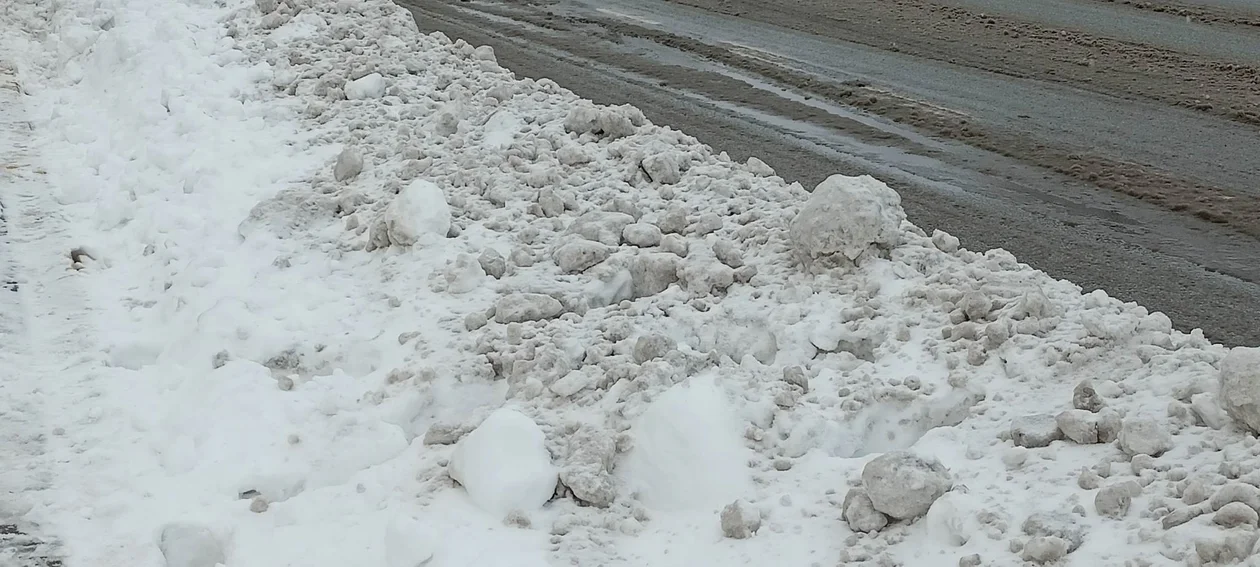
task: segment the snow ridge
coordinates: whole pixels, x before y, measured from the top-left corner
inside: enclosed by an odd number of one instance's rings
[[[48,426],[61,428],[53,490],[37,495],[28,519],[56,528],[75,560],[92,565],[367,565],[722,565],[734,562],[793,565],[1198,565],[1247,559],[1256,542],[1257,443],[1241,429],[1250,406],[1218,403],[1223,360],[1231,391],[1250,392],[1249,354],[1173,330],[1168,317],[1033,271],[1003,250],[969,251],[947,233],[923,231],[906,220],[896,193],[872,178],[831,177],[811,193],[755,159],[742,164],[628,107],[597,107],[549,81],[519,80],[496,63],[492,49],[417,32],[411,14],[386,0],[272,0],[151,4],[142,0],[72,1],[51,8],[26,0],[16,5],[43,13],[54,31],[22,61],[50,191],[27,211],[56,230],[32,220],[29,273],[46,278],[43,323],[71,317],[39,341],[68,348]]]

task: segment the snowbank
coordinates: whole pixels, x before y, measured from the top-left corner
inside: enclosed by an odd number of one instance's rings
[[[48,466],[46,490],[22,492],[23,521],[46,527],[73,563],[108,567],[163,565],[163,529],[205,558],[221,552],[229,565],[640,565],[811,564],[1022,565],[1024,561],[1081,564],[1196,565],[1248,556],[1255,537],[1254,494],[1255,442],[1235,419],[1251,427],[1249,356],[1172,329],[1168,317],[1033,271],[1002,250],[973,252],[944,232],[929,234],[905,221],[896,193],[872,178],[832,177],[811,193],[755,159],[742,164],[676,130],[651,124],[633,107],[598,107],[547,81],[520,80],[496,64],[492,50],[417,32],[409,13],[386,0],[234,0],[213,4],[17,0],[5,6],[1,55],[25,95],[9,124],[29,124],[21,146],[7,138],[4,201],[14,268],[21,276],[24,339],[6,348],[11,370],[5,398],[32,400],[20,437],[43,440],[32,467]],[[905,450],[926,466],[902,476],[922,480],[908,503],[862,471],[882,453]]]

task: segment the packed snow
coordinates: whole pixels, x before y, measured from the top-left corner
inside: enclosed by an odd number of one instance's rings
[[[874,178],[833,176],[810,192],[755,158],[741,163],[626,106],[599,107],[546,80],[519,79],[498,65],[492,49],[417,31],[411,14],[387,0],[9,0],[0,9],[0,185],[5,231],[0,260],[7,273],[0,409],[5,456],[0,521],[39,536],[38,553],[93,567],[332,566],[801,565],[941,566],[1254,564],[1260,513],[1260,349],[1225,348],[1173,329],[1168,317],[1032,270],[1003,250],[967,251],[955,237],[910,224],[895,192]],[[29,547],[0,549],[0,564],[34,564]]]

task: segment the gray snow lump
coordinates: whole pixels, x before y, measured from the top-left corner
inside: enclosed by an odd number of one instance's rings
[[[569,439],[569,454],[566,466],[560,471],[560,481],[573,492],[574,496],[585,503],[598,507],[606,507],[613,503],[616,493],[611,473],[613,468],[616,446],[614,434],[606,429],[590,425],[581,425]]]
[[[1052,442],[1063,438],[1063,433],[1060,429],[1056,417],[1050,414],[1035,414],[1014,419],[1011,426],[1011,438],[1017,446],[1032,448],[1040,448],[1049,446]]]
[[[612,252],[609,248],[600,243],[582,239],[576,239],[557,248],[552,255],[553,261],[566,273],[580,273],[607,259]]]
[[[641,111],[629,105],[625,105],[613,107],[603,106],[597,106],[588,103],[580,104],[571,110],[564,122],[564,127],[567,131],[579,134],[584,134],[588,133],[611,138],[617,138],[631,135],[635,133],[637,126],[642,125],[647,121]]]
[[[556,299],[547,295],[532,293],[522,293],[502,297],[495,304],[495,322],[502,324],[517,322],[535,321],[554,318],[563,311],[563,305]]]
[[[364,159],[360,153],[355,149],[351,147],[346,147],[339,153],[334,166],[334,177],[336,181],[341,182],[352,179],[360,174],[364,166]]]
[[[1154,419],[1146,417],[1135,417],[1124,421],[1119,437],[1120,448],[1129,455],[1149,455],[1155,457],[1159,456],[1173,447],[1173,441],[1170,433]]]
[[[1235,347],[1225,356],[1220,365],[1220,394],[1218,400],[1228,416],[1252,432],[1260,432],[1260,348]]]
[[[743,502],[738,500],[728,505],[721,511],[720,520],[723,533],[726,537],[737,539],[745,539],[751,537],[760,529],[761,521],[759,512]]]
[[[899,244],[901,236],[900,224],[907,218],[900,204],[900,196],[885,184],[869,176],[855,177],[833,175],[819,184],[790,225],[789,238],[799,259],[808,266],[819,262],[823,268],[850,264],[872,247],[892,248]]]
[[[881,455],[866,464],[861,474],[862,484],[875,509],[895,519],[911,519],[924,516],[935,500],[952,488],[952,477],[939,461],[926,459],[905,451],[898,451]]]
[[[842,505],[842,515],[852,531],[868,533],[879,531],[888,525],[888,517],[875,509],[870,498],[864,491],[857,489],[852,489],[846,495]]]

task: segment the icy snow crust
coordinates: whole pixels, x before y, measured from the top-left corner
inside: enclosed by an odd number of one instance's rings
[[[45,190],[18,195],[31,222],[12,228],[13,257],[25,260],[27,296],[50,315],[33,339],[50,354],[46,372],[14,380],[40,380],[46,427],[52,474],[46,491],[22,494],[15,508],[56,535],[74,564],[101,566],[210,565],[222,556],[230,566],[859,565],[1188,565],[1246,560],[1256,543],[1260,447],[1231,416],[1252,427],[1259,381],[1250,351],[1236,350],[1225,387],[1246,395],[1224,409],[1217,401],[1226,349],[1172,329],[1167,316],[1047,277],[1000,250],[969,252],[947,233],[928,234],[906,221],[896,194],[874,179],[833,177],[814,196],[757,161],[741,164],[627,107],[598,107],[547,81],[518,80],[495,63],[492,50],[417,32],[409,12],[383,0],[178,2],[13,0],[4,7],[4,58],[25,93]],[[71,271],[66,254],[77,245],[88,251]],[[889,479],[911,479],[905,494],[889,489]]]

